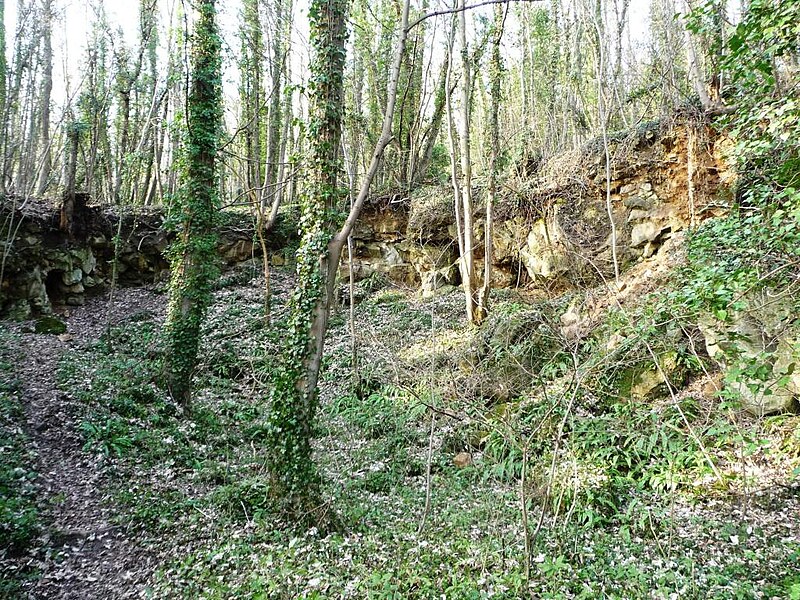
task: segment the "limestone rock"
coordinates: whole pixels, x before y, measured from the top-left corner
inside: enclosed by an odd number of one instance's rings
[[[540,219],[532,227],[527,237],[526,244],[519,252],[520,259],[531,277],[551,278],[568,271],[570,267],[568,256],[564,251],[563,240],[563,235],[558,227],[549,226],[544,219]]]
[[[646,221],[634,225],[631,231],[631,246],[634,247],[642,246],[648,242],[652,242],[658,238],[662,230],[660,226],[650,221]]]
[[[678,373],[677,353],[673,351],[663,353],[659,358],[659,363],[658,368],[654,365],[640,371],[635,375],[631,383],[630,392],[630,397],[635,400],[648,400],[653,399],[661,395],[660,391],[668,382],[675,383],[676,376]]]
[[[727,388],[740,396],[744,409],[757,416],[790,411],[795,407],[800,391],[800,333],[792,322],[794,317],[791,302],[784,299],[777,302],[768,290],[749,295],[746,309],[731,315],[725,323],[710,316],[700,320],[699,327],[704,336],[708,354],[719,361],[726,369]]]
[[[464,468],[469,466],[473,464],[473,460],[471,454],[467,452],[458,452],[454,457],[453,462],[456,467],[460,468]]]

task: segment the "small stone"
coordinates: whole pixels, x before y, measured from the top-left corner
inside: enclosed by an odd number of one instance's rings
[[[83,306],[85,303],[85,298],[82,296],[74,295],[67,297],[65,303],[70,306]]]
[[[66,333],[67,334],[62,334],[58,336],[58,339],[62,342],[68,342],[72,340],[73,338],[74,337],[70,334]]]
[[[648,182],[647,182],[640,184],[640,190],[645,193],[653,191],[652,190],[652,184]]]
[[[467,452],[460,452],[455,455],[453,461],[454,465],[458,468],[464,468],[470,466],[473,462],[472,455]]]

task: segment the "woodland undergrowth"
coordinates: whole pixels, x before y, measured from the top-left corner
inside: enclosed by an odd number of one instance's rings
[[[271,503],[266,472],[266,409],[262,401],[280,338],[290,274],[278,270],[271,326],[265,325],[259,283],[243,270],[215,293],[196,376],[196,400],[190,413],[183,414],[158,387],[161,355],[158,320],[150,313],[134,315],[81,355],[62,364],[61,385],[84,400],[86,449],[105,455],[116,482],[121,524],[138,529],[145,543],[168,548],[170,558],[153,578],[151,593],[158,598],[354,598],[683,597],[796,597],[800,592],[797,478],[800,466],[800,426],[795,415],[756,420],[713,390],[716,368],[700,348],[684,295],[663,293],[669,277],[632,301],[611,306],[589,332],[572,339],[563,332],[559,316],[582,300],[582,292],[549,298],[499,290],[494,297],[494,317],[478,330],[462,324],[457,293],[426,300],[375,278],[359,283],[356,328],[362,368],[356,381],[351,372],[349,327],[346,309],[333,314],[321,390],[321,411],[315,443],[326,506],[340,524],[339,531],[323,533],[283,522]],[[649,380],[657,381],[641,398],[630,395]]]

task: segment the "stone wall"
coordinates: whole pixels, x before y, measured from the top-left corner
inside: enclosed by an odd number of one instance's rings
[[[59,213],[50,204],[31,200],[24,202],[9,197],[0,203],[0,223],[2,235],[2,278],[0,282],[0,315],[21,319],[27,318],[33,314],[49,314],[55,304],[78,305],[83,303],[87,294],[104,289],[110,283],[115,267],[117,283],[124,286],[149,284],[167,277],[169,265],[163,254],[171,240],[171,235],[164,227],[164,214],[160,208],[120,214],[110,207],[85,207],[76,215],[73,235],[68,235],[59,229]],[[219,254],[227,265],[247,260],[260,253],[259,245],[254,243],[254,233],[251,218],[246,214],[225,213],[220,231]],[[270,249],[281,248],[287,244],[286,228],[277,227],[275,234],[268,236]],[[119,245],[114,243],[119,232]]]

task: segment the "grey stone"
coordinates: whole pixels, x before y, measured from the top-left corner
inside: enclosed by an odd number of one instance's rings
[[[644,220],[652,216],[650,211],[646,210],[638,209],[633,209],[630,213],[627,220],[628,222],[639,221]]]
[[[710,356],[720,361],[729,374],[743,371],[744,367],[761,364],[771,367],[771,373],[766,381],[752,380],[743,375],[727,382],[726,387],[740,396],[743,408],[756,416],[791,411],[800,395],[800,335],[791,324],[793,312],[789,300],[776,301],[766,291],[750,295],[747,299],[747,309],[729,317],[729,322],[724,323],[710,316],[701,319],[698,325],[704,336],[707,351]]]
[[[623,205],[629,208],[636,208],[645,210],[649,210],[653,208],[654,203],[651,198],[646,198],[639,196],[632,196],[623,199]]]
[[[66,286],[71,286],[78,283],[82,280],[83,276],[83,272],[81,268],[78,268],[66,271],[62,274],[62,283]]]

